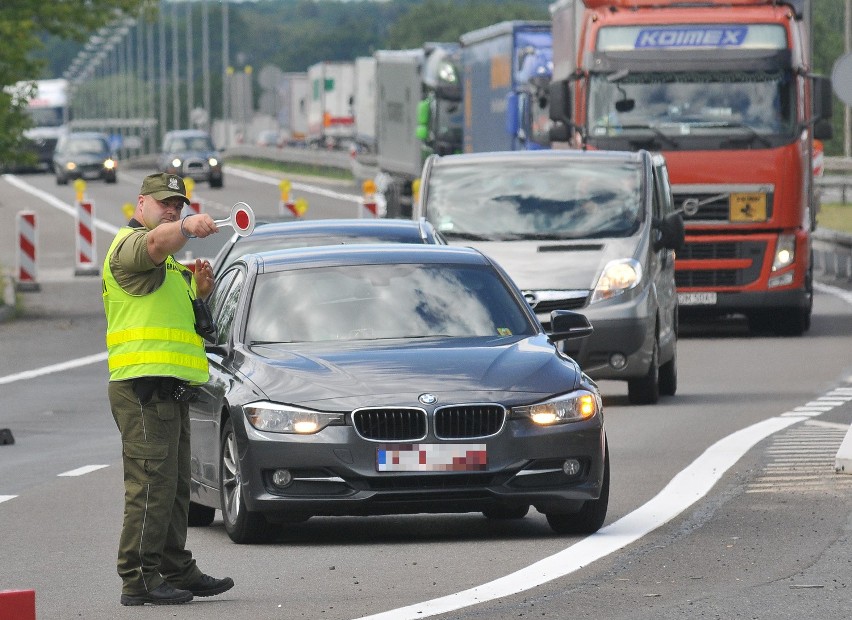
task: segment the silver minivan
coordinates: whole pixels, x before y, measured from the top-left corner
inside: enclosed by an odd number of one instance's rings
[[[626,380],[630,402],[638,404],[656,403],[661,395],[674,395],[677,388],[677,355],[678,311],[674,272],[674,253],[684,242],[683,216],[675,210],[664,157],[647,151],[629,152],[540,150],[433,156],[425,162],[414,217],[425,217],[449,243],[473,246],[495,259],[513,278],[547,330],[553,310],[572,310],[585,314],[595,329],[590,337],[566,342],[565,350],[592,379]]]

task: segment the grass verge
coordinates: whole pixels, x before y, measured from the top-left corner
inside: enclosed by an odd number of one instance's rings
[[[233,158],[229,158],[228,162],[241,164],[264,170],[289,174],[295,174],[329,178],[338,180],[355,181],[354,177],[350,171],[337,168],[295,163],[279,162],[269,160],[248,158],[244,157],[237,157]]]
[[[827,229],[845,233],[852,233],[852,204],[831,203],[821,204],[817,217],[817,223],[819,228]]]

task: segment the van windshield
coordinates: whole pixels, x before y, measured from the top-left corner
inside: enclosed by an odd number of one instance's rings
[[[519,163],[518,159],[470,163],[437,164],[431,168],[426,208],[427,219],[445,236],[475,240],[541,239],[575,239],[627,237],[636,233],[643,218],[641,206],[641,178],[638,166],[630,163],[617,164],[596,162],[580,163],[559,161],[557,165],[539,160]]]

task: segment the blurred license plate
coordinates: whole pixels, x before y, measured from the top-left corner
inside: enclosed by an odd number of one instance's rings
[[[715,305],[717,302],[717,296],[716,292],[697,292],[693,293],[678,293],[678,301],[680,305],[690,306],[693,305]]]
[[[452,472],[461,471],[483,471],[487,468],[486,444],[395,444],[380,446],[377,450],[377,471],[382,472],[398,471],[409,472],[438,471]]]

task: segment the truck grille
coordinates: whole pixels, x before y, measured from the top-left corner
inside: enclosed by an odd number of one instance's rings
[[[759,278],[766,250],[766,243],[762,241],[734,242],[715,242],[689,241],[677,254],[678,261],[683,260],[707,261],[733,259],[746,259],[750,261],[749,267],[741,269],[718,269],[714,268],[704,269],[676,270],[676,286],[680,288],[701,287],[732,287],[748,285]]]
[[[354,428],[359,435],[368,440],[385,441],[413,441],[425,438],[427,430],[426,412],[420,409],[392,408],[381,408],[377,409],[366,409],[356,410],[352,416]]]
[[[450,406],[440,408],[435,411],[435,435],[442,439],[464,439],[490,436],[499,432],[504,424],[506,412],[502,406],[494,404],[472,404],[468,405]]]

